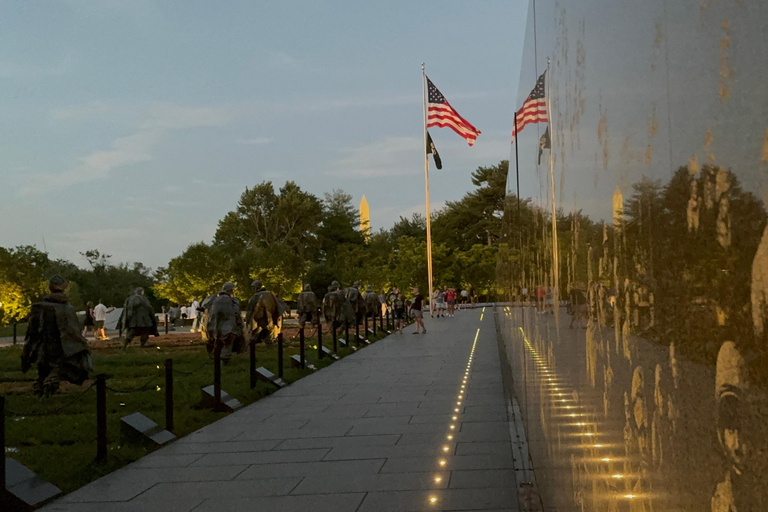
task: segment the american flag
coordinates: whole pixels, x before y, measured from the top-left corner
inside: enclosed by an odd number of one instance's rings
[[[458,113],[448,102],[445,98],[427,77],[428,87],[428,127],[449,127],[468,141],[469,146],[473,145],[478,136],[481,132],[462,117]]]
[[[516,114],[516,121],[513,127],[512,138],[513,143],[516,137],[515,128],[518,134],[528,124],[543,122],[548,122],[545,83],[546,70],[538,79],[535,86],[521,108]]]

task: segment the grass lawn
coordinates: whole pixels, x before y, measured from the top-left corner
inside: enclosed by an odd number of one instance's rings
[[[96,451],[96,393],[89,380],[82,387],[64,383],[56,395],[45,400],[32,395],[32,383],[36,375],[36,368],[23,375],[20,370],[21,345],[0,349],[0,390],[6,397],[6,455],[18,460],[40,476],[68,493],[149,453],[148,449],[138,446],[123,446],[120,442],[120,418],[139,411],[161,425],[165,425],[164,406],[164,360],[172,357],[174,370],[174,405],[175,433],[179,438],[221,418],[225,414],[191,408],[200,400],[200,389],[213,383],[213,366],[198,335],[186,334],[150,338],[147,349],[138,348],[138,339],[123,353],[118,341],[95,343],[92,347],[94,372],[108,374],[107,390],[108,460],[103,464],[94,462]],[[248,352],[233,356],[230,365],[222,367],[222,389],[246,405],[274,392],[274,385],[260,382],[250,390],[248,369],[249,357]],[[284,378],[289,384],[313,372],[291,368],[290,356],[299,353],[299,347],[286,346],[284,353]],[[277,374],[277,345],[273,344],[264,351],[257,351],[257,367],[262,366]],[[329,356],[318,360],[317,339],[306,339],[306,360],[320,369],[334,362]],[[329,333],[324,332],[323,344],[332,350],[332,341]],[[353,348],[340,348],[338,355],[342,357],[353,353]],[[286,341],[290,332],[286,330]]]

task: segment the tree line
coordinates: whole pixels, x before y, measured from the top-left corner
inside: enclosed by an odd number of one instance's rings
[[[319,196],[304,190],[292,180],[277,188],[269,180],[245,189],[235,207],[220,220],[212,240],[192,244],[183,252],[155,271],[140,263],[112,263],[111,256],[94,249],[80,253],[88,263],[84,269],[69,261],[51,258],[33,246],[0,249],[0,322],[5,324],[25,318],[32,303],[41,299],[47,291],[45,280],[56,273],[70,281],[69,299],[79,310],[87,302],[102,299],[105,304],[119,306],[135,287],[143,286],[156,309],[169,303],[187,303],[218,291],[224,282],[231,281],[237,285],[239,298],[246,299],[250,293],[250,283],[257,278],[284,300],[293,301],[305,282],[321,297],[334,279],[349,287],[357,279],[377,290],[388,290],[395,286],[406,292],[418,285],[424,294],[427,288],[426,221],[423,215],[401,216],[391,228],[367,233],[360,229],[359,212],[346,192],[336,189]],[[495,165],[478,168],[470,174],[473,187],[461,200],[449,202],[432,216],[434,284],[459,289],[472,285],[479,296],[496,297],[496,261],[502,229],[508,162],[504,160]]]

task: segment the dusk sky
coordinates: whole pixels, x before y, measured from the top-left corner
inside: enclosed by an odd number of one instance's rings
[[[470,173],[479,166],[492,165],[510,157],[510,130],[515,106],[528,1],[520,0],[472,2],[448,1],[407,1],[211,2],[74,0],[58,2],[5,2],[0,7],[0,110],[4,118],[0,126],[0,217],[0,246],[45,245],[51,257],[86,264],[79,252],[94,248],[112,255],[114,262],[140,261],[152,267],[162,266],[192,243],[211,240],[219,220],[234,207],[244,188],[269,179],[278,187],[290,179],[317,196],[340,188],[353,195],[356,206],[364,193],[370,203],[372,228],[390,227],[400,216],[424,211],[421,62],[425,61],[428,75],[458,112],[483,132],[473,148],[448,128],[430,130],[445,167],[430,173],[432,205],[435,209],[471,190]]]

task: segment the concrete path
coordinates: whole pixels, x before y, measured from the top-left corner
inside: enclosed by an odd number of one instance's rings
[[[137,511],[188,512],[273,510],[286,512],[302,510],[344,512],[451,510],[517,510],[512,452],[492,308],[461,311],[453,318],[427,320],[428,335],[412,335],[413,327],[373,344],[319,372],[190,435],[47,506],[44,511]]]

